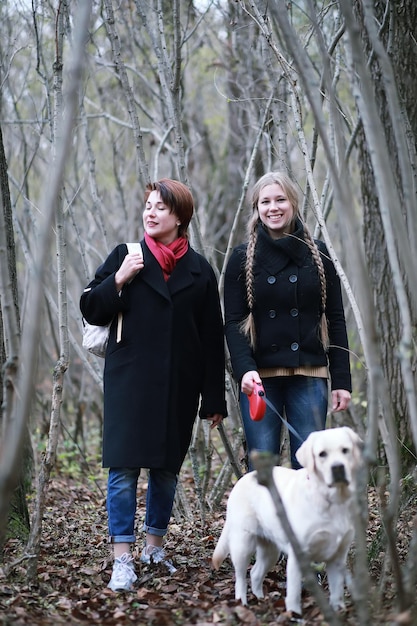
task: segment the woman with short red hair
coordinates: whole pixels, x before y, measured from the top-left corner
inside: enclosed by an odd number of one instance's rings
[[[104,326],[113,320],[105,359],[104,390],[103,466],[109,468],[107,504],[109,533],[115,559],[109,587],[114,591],[131,589],[136,578],[130,547],[135,541],[136,488],[141,468],[148,470],[149,481],[143,529],[147,536],[141,555],[143,563],[163,563],[172,573],[176,567],[166,558],[162,545],[171,515],[179,472],[189,446],[196,416],[210,420],[213,428],[226,416],[223,325],[216,278],[212,268],[205,258],[193,250],[189,244],[187,232],[194,208],[193,198],[188,188],[181,182],[166,178],[149,184],[146,189],[143,214],[144,238],[141,243],[143,254],[129,254],[126,244],[119,244],[97,270],[94,280],[85,289],[80,302],[81,311],[88,323]],[[116,333],[117,319],[121,312],[123,316],[121,333]]]

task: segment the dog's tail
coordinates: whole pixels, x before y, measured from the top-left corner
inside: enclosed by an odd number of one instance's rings
[[[212,558],[212,564],[214,569],[218,570],[220,566],[229,553],[228,541],[227,536],[228,535],[227,530],[227,522],[223,529],[215,549]]]

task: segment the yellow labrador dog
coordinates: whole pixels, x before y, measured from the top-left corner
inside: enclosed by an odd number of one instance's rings
[[[355,487],[355,473],[361,461],[361,439],[350,427],[339,427],[311,433],[295,454],[303,469],[295,470],[283,467],[273,467],[273,478],[281,498],[291,527],[301,547],[311,561],[325,562],[329,585],[331,606],[336,610],[345,608],[343,598],[347,555],[354,536],[353,513],[353,494]],[[256,470],[245,475],[236,483],[228,499],[226,521],[212,558],[213,565],[217,570],[229,553],[235,570],[235,598],[247,604],[247,589],[246,576],[251,556],[256,552],[256,561],[250,572],[252,592],[259,598],[263,598],[263,582],[266,574],[276,562],[281,551],[288,555],[286,573],[287,580],[286,609],[301,615],[301,600],[302,576],[296,557],[279,521],[269,490],[258,483]]]

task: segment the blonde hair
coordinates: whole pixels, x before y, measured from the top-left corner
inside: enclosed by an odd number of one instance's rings
[[[320,339],[326,352],[329,346],[328,324],[326,315],[327,287],[325,272],[320,252],[305,223],[301,218],[299,212],[299,204],[298,189],[286,173],[276,171],[267,173],[256,182],[252,190],[252,214],[249,220],[247,228],[248,243],[246,253],[245,274],[246,294],[249,313],[241,324],[241,330],[248,338],[253,350],[256,345],[256,331],[253,313],[255,299],[253,270],[258,233],[257,227],[259,220],[258,202],[261,191],[265,186],[276,184],[280,186],[290,202],[293,210],[292,226],[294,226],[296,219],[299,218],[303,225],[305,241],[309,248],[317,268],[320,282],[322,312],[320,322]]]

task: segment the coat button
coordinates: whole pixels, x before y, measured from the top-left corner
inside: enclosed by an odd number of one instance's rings
[[[269,317],[272,319],[276,318],[276,314],[277,315],[275,310],[270,310],[269,313]]]
[[[297,342],[293,342],[291,345],[291,350],[293,351],[297,351],[299,348],[299,344]]]
[[[278,351],[278,347],[277,344],[272,344],[271,346],[271,350],[272,352],[276,352]]]
[[[289,280],[292,284],[293,283],[297,282],[298,278],[296,277],[298,276],[293,274],[289,276]]]
[[[267,282],[272,285],[273,284],[276,282],[276,277],[271,275],[267,278]]]
[[[290,311],[290,315],[293,317],[297,317],[298,315],[298,309],[296,308],[292,308]]]

